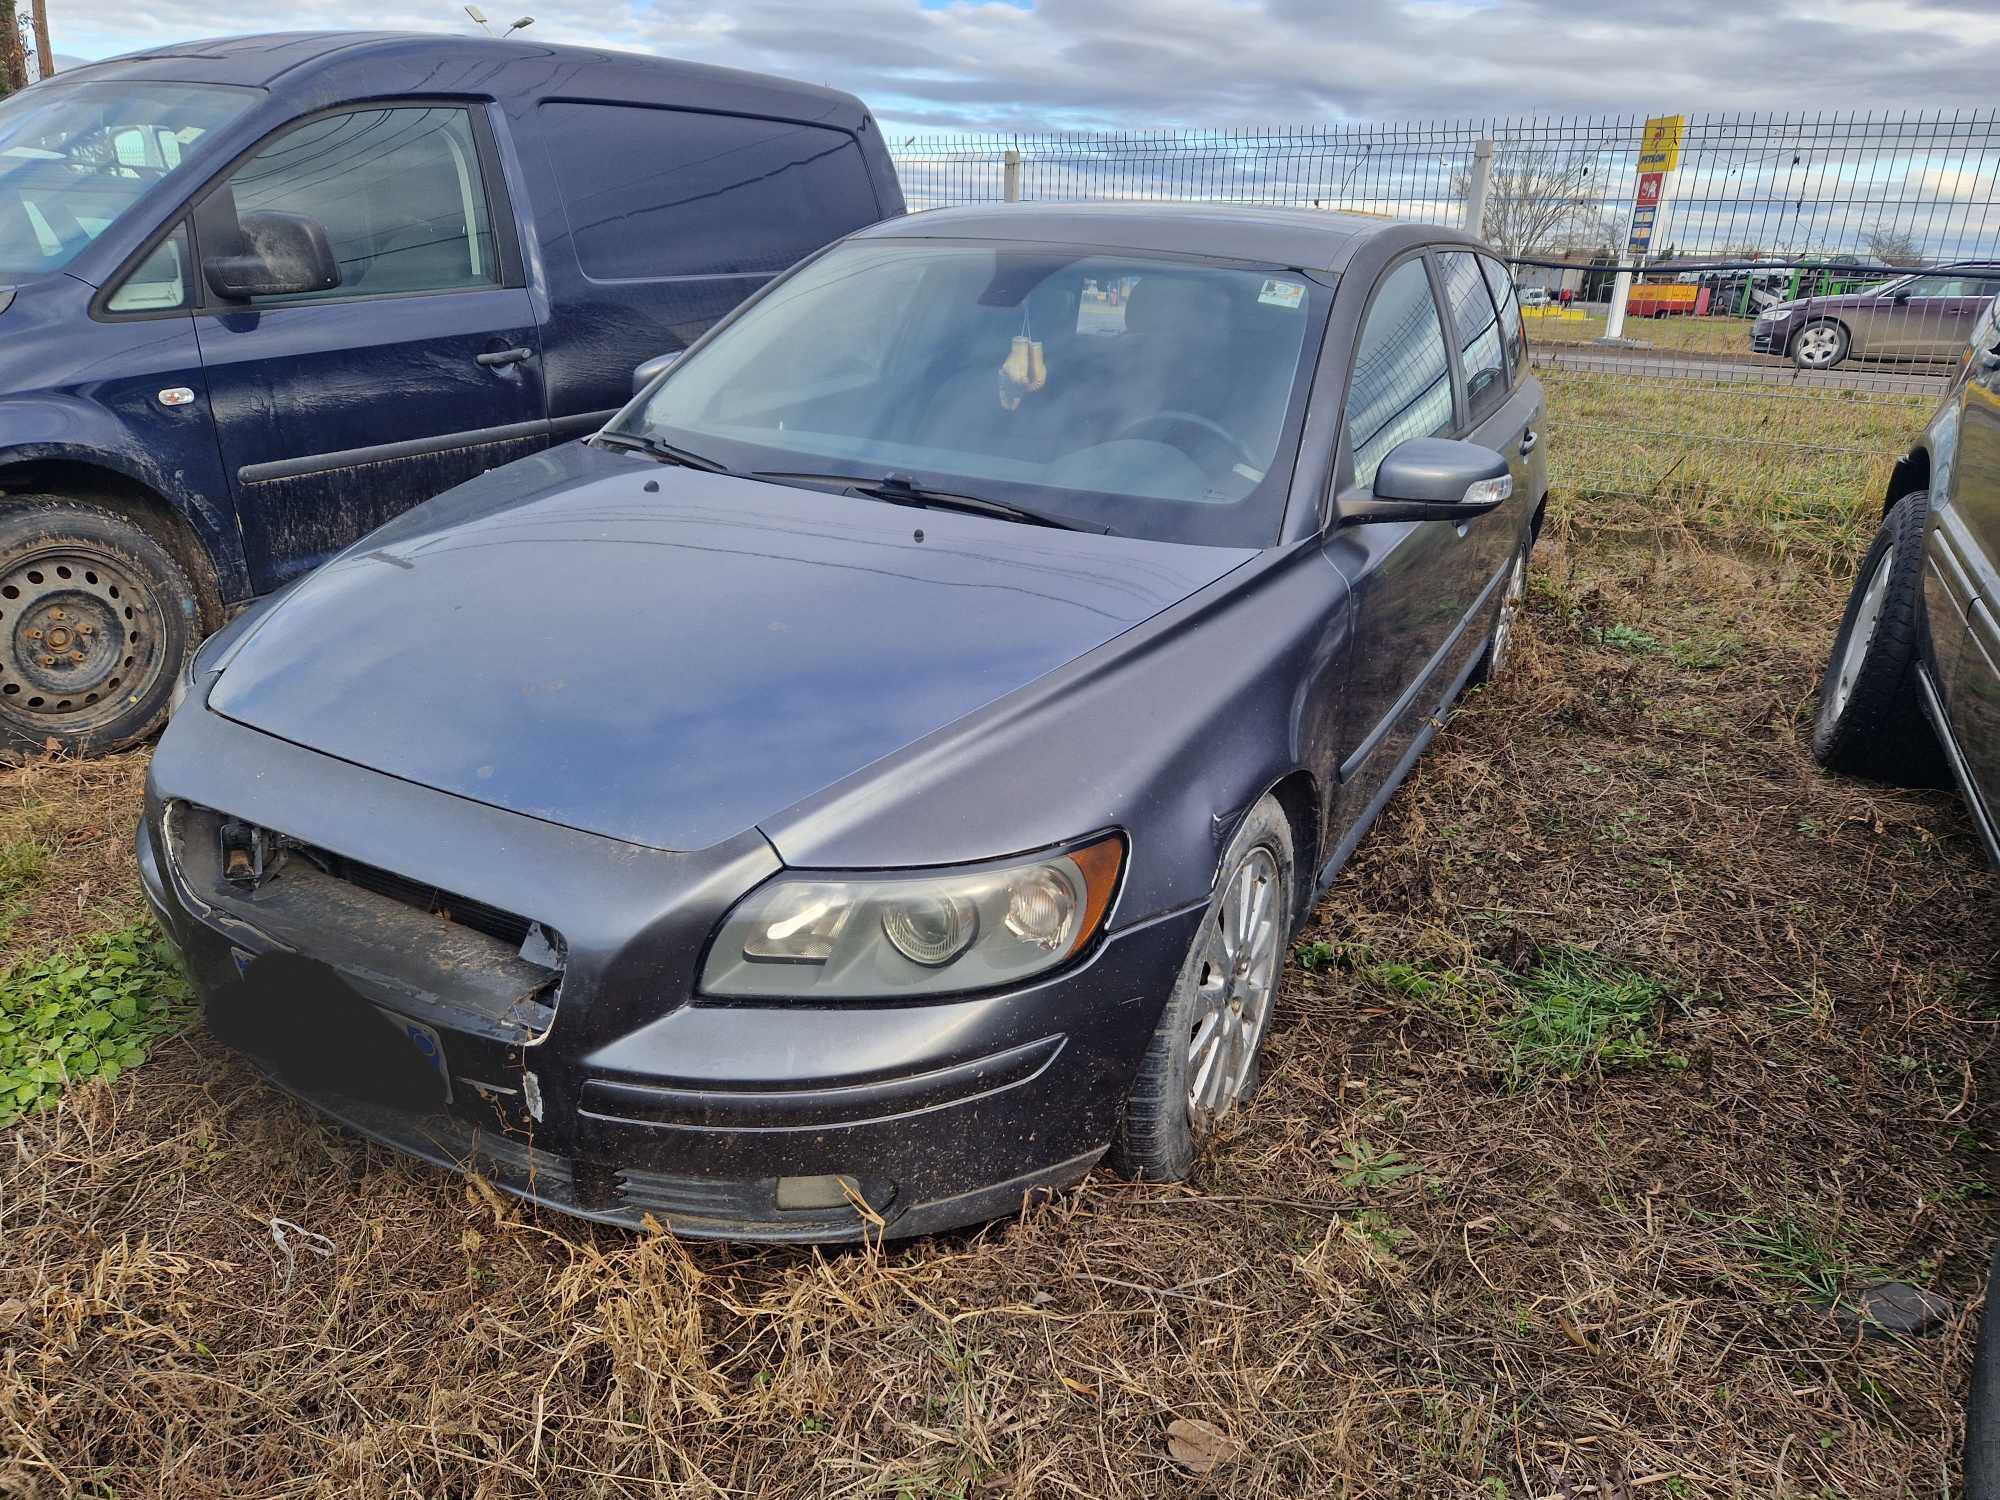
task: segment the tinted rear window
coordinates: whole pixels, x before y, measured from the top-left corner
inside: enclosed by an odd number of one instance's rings
[[[607,280],[743,272],[776,273],[839,236],[881,217],[857,142],[843,132],[785,122],[631,106],[550,102],[538,112],[566,206],[580,266],[593,279]]]

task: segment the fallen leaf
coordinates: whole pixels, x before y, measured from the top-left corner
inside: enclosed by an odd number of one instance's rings
[[[1097,1394],[1096,1387],[1065,1375],[1060,1375],[1061,1382],[1071,1391],[1076,1394],[1094,1399]]]
[[[1168,1454],[1174,1462],[1196,1473],[1210,1472],[1236,1455],[1238,1448],[1236,1441],[1211,1424],[1201,1420],[1181,1418],[1174,1421],[1167,1428]]]

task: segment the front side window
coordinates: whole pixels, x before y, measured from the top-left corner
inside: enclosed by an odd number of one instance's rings
[[[55,80],[0,100],[0,279],[18,279],[61,269],[155,186],[184,172],[202,153],[209,138],[258,100],[257,91],[204,85],[137,82],[112,84]]]
[[[1476,259],[1471,252],[1447,251],[1438,256],[1468,403],[1468,422],[1476,425],[1504,402],[1509,388],[1496,309]]]
[[[328,291],[253,300],[264,303],[475,288],[500,284],[493,234],[471,121],[465,110],[456,107],[410,106],[349,112],[316,118],[277,137],[231,174],[227,184],[238,217],[272,210],[302,215],[323,225],[340,271],[340,285]]]
[[[1455,424],[1444,334],[1423,259],[1414,257],[1401,263],[1382,281],[1362,323],[1346,407],[1356,486],[1370,486],[1383,459],[1399,444],[1411,438],[1449,435]]]
[[[188,246],[186,226],[178,227],[135,267],[106,303],[107,310],[117,313],[160,312],[178,310],[188,304]]]
[[[1275,542],[1297,445],[1297,427],[1330,296],[1325,286],[1296,271],[1214,262],[987,243],[863,239],[842,244],[777,284],[675,369],[654,395],[610,430],[655,435],[750,474],[877,479],[890,475],[1059,517],[1075,525],[1164,540],[1250,547]]]

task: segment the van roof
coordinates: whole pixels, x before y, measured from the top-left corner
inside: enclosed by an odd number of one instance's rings
[[[348,85],[354,97],[380,96],[387,88],[408,92],[405,79],[420,66],[424,91],[473,94],[534,93],[548,96],[605,97],[694,108],[723,107],[803,120],[839,120],[852,128],[866,112],[859,100],[844,92],[756,73],[607,48],[564,46],[517,38],[393,32],[337,31],[274,33],[198,40],[151,48],[68,70],[51,82],[151,80],[267,87],[352,70],[357,78]],[[501,81],[508,65],[527,64],[518,84]]]

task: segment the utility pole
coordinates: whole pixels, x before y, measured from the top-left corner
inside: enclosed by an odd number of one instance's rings
[[[31,0],[32,23],[37,55],[38,78],[47,79],[55,74],[54,58],[48,25],[47,0]]]
[[[1490,139],[1482,138],[1475,143],[1473,164],[1469,177],[1464,209],[1464,232],[1476,238],[1484,238],[1484,222],[1490,194],[1494,155],[1494,142]]]

